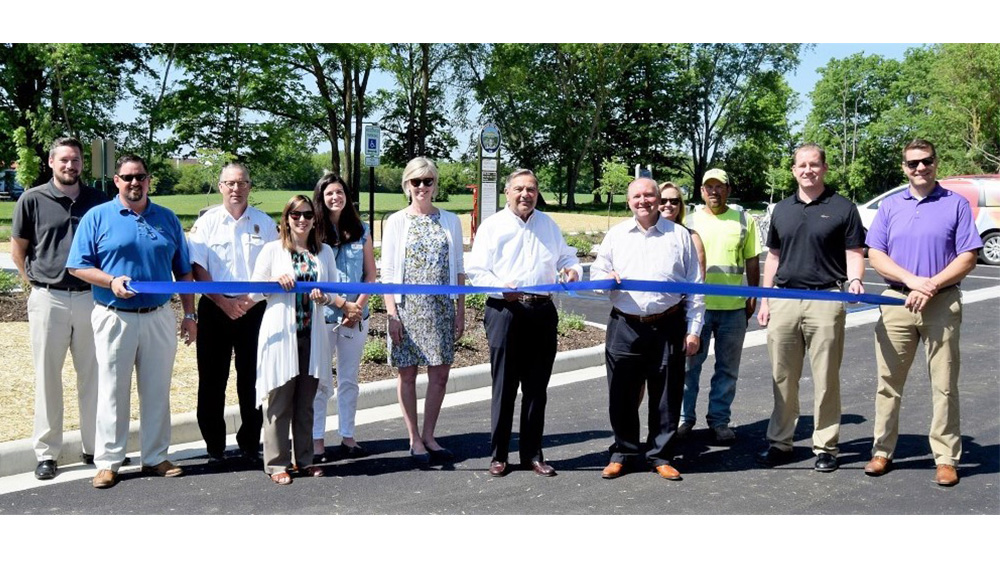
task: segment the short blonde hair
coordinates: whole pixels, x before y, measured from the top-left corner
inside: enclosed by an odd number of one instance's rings
[[[421,178],[426,177],[429,173],[434,179],[434,186],[432,196],[437,195],[439,175],[437,167],[433,161],[425,157],[415,157],[408,162],[403,172],[401,184],[404,194],[410,199],[410,191],[409,180],[412,178]]]

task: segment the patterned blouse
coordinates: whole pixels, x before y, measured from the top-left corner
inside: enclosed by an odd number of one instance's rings
[[[310,251],[300,253],[292,250],[291,254],[294,274],[297,282],[313,282],[317,280],[318,263],[316,258]],[[296,293],[295,303],[296,307],[296,328],[299,333],[311,329],[312,304],[307,293]]]

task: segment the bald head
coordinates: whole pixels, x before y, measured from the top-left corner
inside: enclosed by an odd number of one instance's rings
[[[655,224],[659,217],[658,207],[659,201],[659,193],[657,183],[650,178],[639,178],[629,183],[627,197],[628,205],[638,223],[644,228],[648,228]]]

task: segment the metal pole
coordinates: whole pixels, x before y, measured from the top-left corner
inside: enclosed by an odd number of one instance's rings
[[[374,224],[375,210],[375,167],[369,167],[369,208],[370,212],[369,215],[370,231],[373,241],[375,236]]]

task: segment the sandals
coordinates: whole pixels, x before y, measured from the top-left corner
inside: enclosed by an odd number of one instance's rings
[[[289,473],[285,471],[273,474],[270,477],[273,483],[280,485],[289,485],[293,482],[291,477]]]
[[[325,473],[322,467],[319,467],[315,465],[311,465],[303,468],[296,467],[298,466],[293,466],[291,472],[297,476],[320,477],[324,477]]]

